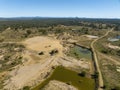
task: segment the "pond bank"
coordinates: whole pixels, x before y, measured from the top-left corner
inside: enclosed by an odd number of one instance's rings
[[[31,90],[40,90],[52,80],[57,80],[71,85],[77,88],[79,89],[77,90],[97,90],[97,82],[99,82],[95,79],[87,78],[88,77],[83,77],[79,76],[77,72],[67,69],[63,67],[58,66],[56,69],[55,67],[55,69],[51,75],[52,76],[50,76],[44,81],[34,88]],[[75,46],[80,48],[84,50],[83,51],[84,55],[86,52],[88,55],[88,51],[90,56],[89,58],[93,61],[94,64],[93,56],[93,53],[90,48],[82,47],[79,45],[75,45]],[[83,56],[86,57],[85,55]],[[85,53],[84,52],[85,49]]]
[[[90,48],[92,47],[89,48],[81,45],[77,43],[71,43],[75,46],[76,46],[80,47],[84,49],[86,49],[90,51],[91,51],[91,57],[93,69],[94,73],[91,75],[95,75],[97,71],[97,69],[95,61],[94,54],[92,53],[94,53],[92,49]],[[98,78],[94,78],[95,82],[95,90],[97,90],[99,85],[99,83]]]
[[[58,66],[54,71],[51,76],[39,85],[33,89],[31,90],[41,90],[44,86],[48,84],[50,80],[57,80],[62,82],[67,83],[76,87],[77,88],[79,89],[77,90],[94,90],[95,82],[94,84],[94,79],[89,78],[85,77],[78,76],[80,75],[76,72],[65,68],[60,66]]]

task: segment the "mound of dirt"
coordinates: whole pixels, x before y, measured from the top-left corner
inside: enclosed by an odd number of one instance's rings
[[[59,81],[53,80],[54,81],[50,81],[48,85],[47,85],[41,90],[79,90],[74,87],[65,83]]]

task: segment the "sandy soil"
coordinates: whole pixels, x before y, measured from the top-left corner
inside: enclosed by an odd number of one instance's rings
[[[41,90],[78,90],[78,89],[70,85],[68,85],[64,83],[59,81],[53,80],[54,81],[50,81],[48,85],[47,85]]]
[[[48,37],[38,37],[40,36],[32,38],[26,40],[23,42],[27,47],[28,49],[33,50],[40,52],[42,51],[46,53],[46,54],[50,51],[54,49],[58,49],[59,50],[59,54],[63,53],[62,52],[62,48],[63,50],[62,46],[58,40]]]
[[[57,59],[57,63],[64,66],[64,67],[68,67],[74,69],[83,69],[81,68],[85,69],[89,69],[88,70],[90,69],[90,65],[89,62],[84,61],[75,59],[71,57],[64,56],[62,57],[58,60]]]
[[[89,69],[89,63],[88,63],[71,58],[67,58],[67,56],[64,56],[63,52],[63,48],[59,41],[58,40],[47,37],[35,37],[28,39],[22,42],[25,45],[27,49],[23,54],[23,64],[18,66],[13,70],[9,72],[10,79],[9,77],[9,79],[5,81],[4,85],[5,85],[4,89],[11,90],[17,90],[23,88],[25,86],[34,86],[39,83],[42,82],[51,71],[53,66],[64,65],[62,66],[73,68],[82,68]],[[49,53],[52,49],[53,50],[56,49],[58,50],[58,53],[51,56]],[[38,55],[39,51],[40,53],[41,51],[45,53],[42,55]]]
[[[47,62],[30,65],[21,66],[18,68],[17,68],[11,72],[10,73],[11,78],[6,81],[5,84],[6,84],[5,88],[9,90],[17,90],[23,87],[24,86],[29,85],[27,86],[31,86],[35,84],[37,84],[33,81],[38,80],[42,81],[46,75],[48,71],[49,73],[51,69],[51,66],[55,65],[55,64],[54,60],[56,59],[51,58],[53,59],[48,59]]]
[[[82,35],[82,37],[90,39],[95,39],[100,38],[98,36],[88,35]]]
[[[112,49],[120,49],[120,47],[118,46],[111,45],[110,42],[107,46]]]

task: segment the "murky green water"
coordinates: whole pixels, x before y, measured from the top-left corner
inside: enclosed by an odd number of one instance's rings
[[[79,76],[77,72],[70,70],[66,69],[63,67],[57,67],[54,71],[52,75],[46,80],[42,83],[33,89],[34,90],[41,90],[44,86],[48,84],[50,80],[56,80],[71,84],[72,85],[79,89],[80,90],[94,90],[94,86],[95,86],[94,80],[86,77],[83,77]]]

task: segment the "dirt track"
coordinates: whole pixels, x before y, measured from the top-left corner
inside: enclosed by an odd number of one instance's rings
[[[99,74],[98,81],[99,79],[99,85],[98,90],[103,90],[101,87],[105,86],[104,85],[103,79],[101,71],[98,60],[96,51],[94,45],[97,41],[105,37],[111,32],[114,30],[112,29],[108,31],[107,30],[106,34],[94,40],[91,44],[91,49],[92,49],[95,62],[97,70]]]

